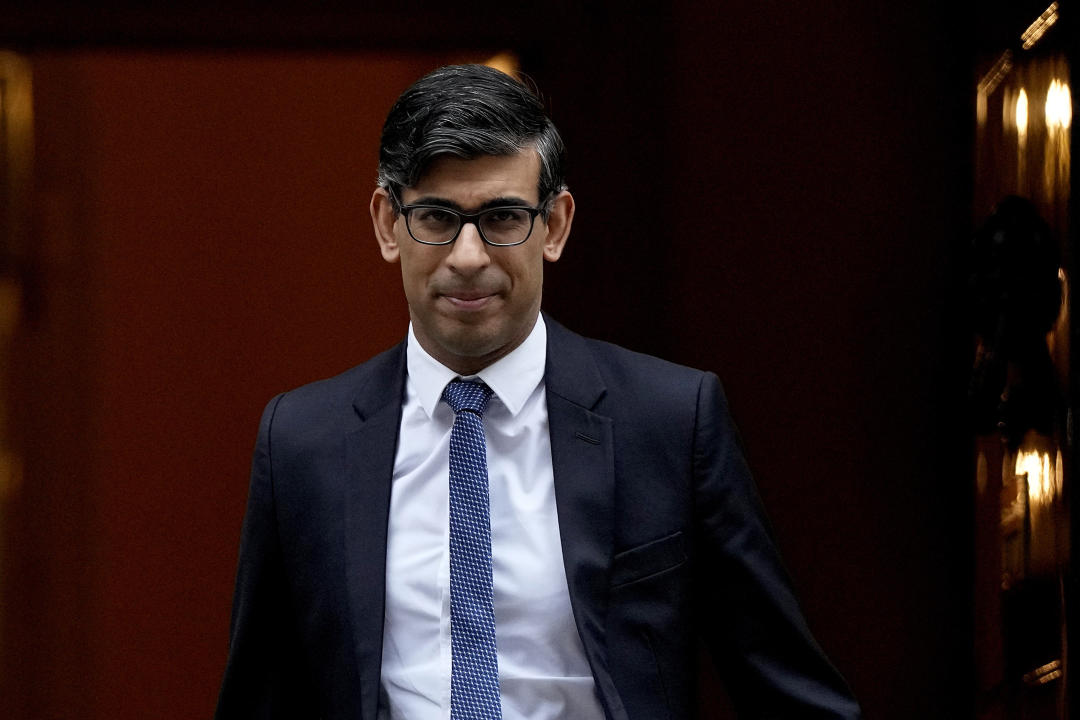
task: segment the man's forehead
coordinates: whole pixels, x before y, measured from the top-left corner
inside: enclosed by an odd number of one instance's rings
[[[468,159],[447,155],[438,156],[428,165],[418,181],[411,187],[401,189],[412,198],[405,202],[415,202],[415,198],[421,196],[441,197],[467,207],[469,200],[486,201],[497,196],[515,196],[532,203],[538,202],[538,189],[541,160],[535,149],[527,148],[513,155],[483,155]]]

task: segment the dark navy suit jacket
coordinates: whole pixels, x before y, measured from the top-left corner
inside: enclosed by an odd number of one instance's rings
[[[810,635],[772,541],[717,377],[573,334],[549,318],[546,386],[556,498],[565,566],[574,616],[605,712],[610,720],[680,720],[694,717],[700,641],[712,651],[740,715],[749,718],[858,718],[859,707]],[[278,396],[264,412],[255,450],[248,506],[243,528],[228,661],[217,710],[217,720],[248,718],[311,718],[375,720],[379,693],[388,508],[406,371],[404,343],[343,374]]]

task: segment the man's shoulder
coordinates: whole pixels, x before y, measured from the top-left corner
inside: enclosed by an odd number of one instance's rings
[[[617,383],[650,380],[664,384],[671,383],[679,384],[688,383],[696,386],[708,372],[652,355],[640,352],[606,341],[581,335],[569,330],[550,318],[545,318],[549,328],[549,353],[553,354],[549,362],[564,364],[579,371],[587,371],[593,367],[605,380]]]
[[[568,330],[548,318],[549,340],[546,380],[549,392],[566,398],[580,405],[610,412],[627,411],[662,415],[693,411],[704,386],[720,388],[717,378],[711,373],[633,350],[605,341],[583,336]]]
[[[280,394],[271,401],[268,410],[280,419],[290,418],[309,423],[321,419],[331,422],[338,422],[343,414],[371,414],[387,403],[400,398],[400,389],[404,375],[404,343],[401,343],[337,375],[305,384]]]

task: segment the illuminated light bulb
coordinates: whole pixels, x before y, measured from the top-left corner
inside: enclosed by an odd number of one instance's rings
[[[1036,451],[1027,451],[1021,450],[1017,455],[1015,463],[1015,472],[1017,476],[1026,475],[1027,481],[1027,494],[1030,504],[1048,505],[1058,493],[1056,473],[1052,465],[1049,453]]]
[[[1054,78],[1047,92],[1045,107],[1045,116],[1047,127],[1052,129],[1057,128],[1068,129],[1071,124],[1072,109],[1070,88],[1068,84]]]
[[[1018,134],[1022,142],[1026,138],[1028,117],[1028,98],[1025,90],[1021,89],[1017,97],[1015,109],[1015,118]]]

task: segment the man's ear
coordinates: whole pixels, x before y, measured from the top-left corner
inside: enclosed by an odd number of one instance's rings
[[[385,261],[392,263],[398,262],[400,255],[400,250],[394,230],[394,226],[398,216],[394,211],[393,203],[386,188],[378,187],[374,192],[370,204],[370,213],[372,218],[374,231],[382,255]]]
[[[568,191],[563,190],[552,200],[550,213],[546,222],[547,233],[544,242],[544,259],[550,262],[556,262],[560,257],[569,235],[575,210],[575,205],[573,197]]]

